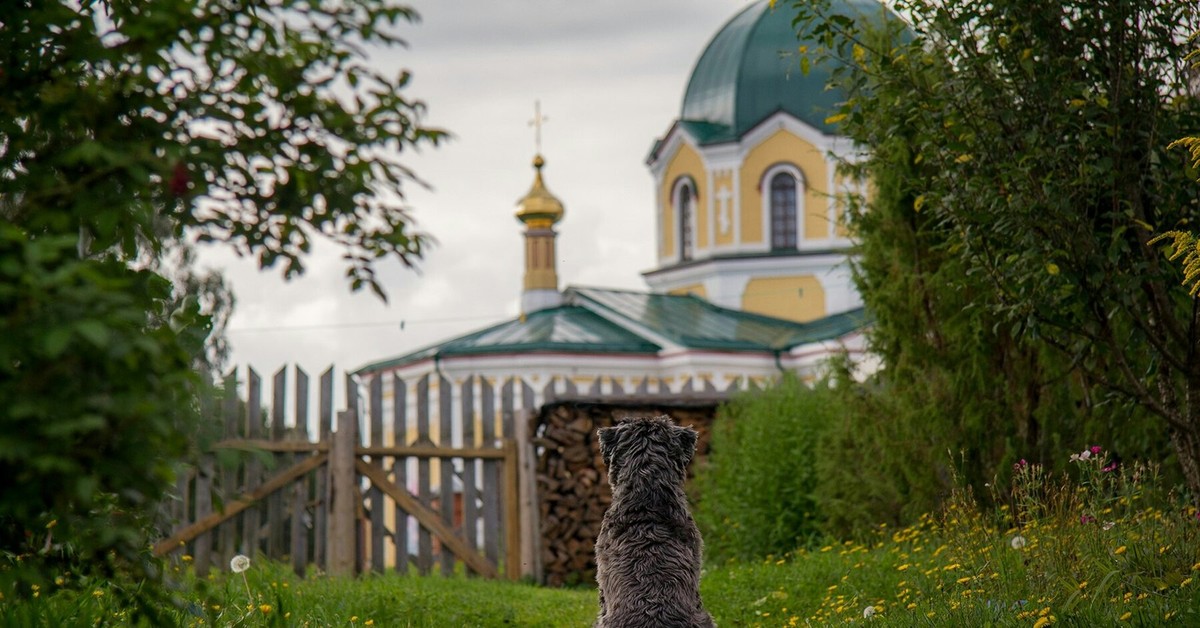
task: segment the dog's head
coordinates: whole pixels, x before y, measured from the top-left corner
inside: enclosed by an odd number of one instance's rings
[[[685,470],[695,453],[697,434],[692,428],[676,426],[667,416],[629,418],[613,427],[598,429],[600,449],[612,486],[622,483],[625,469],[636,469],[642,473],[670,473],[673,480],[681,482],[685,476]]]

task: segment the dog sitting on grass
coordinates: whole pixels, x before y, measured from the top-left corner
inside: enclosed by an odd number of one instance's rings
[[[702,604],[699,589],[703,542],[689,510],[683,487],[686,467],[695,453],[697,434],[693,429],[674,425],[667,416],[631,418],[613,427],[598,430],[601,451],[614,498],[603,518],[595,549],[601,609],[594,626],[598,628],[696,628],[716,626]]]

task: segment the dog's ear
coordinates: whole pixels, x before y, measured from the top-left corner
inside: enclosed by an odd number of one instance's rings
[[[675,442],[677,459],[681,460],[683,467],[689,464],[693,457],[696,449],[697,439],[697,432],[690,427],[679,427],[675,427],[673,436]]]
[[[613,453],[618,443],[621,431],[614,427],[607,427],[598,429],[599,445],[600,449],[605,466],[611,469]]]

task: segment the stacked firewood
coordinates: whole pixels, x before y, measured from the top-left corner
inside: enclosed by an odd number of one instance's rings
[[[669,414],[679,425],[692,425],[699,433],[697,459],[707,454],[714,407],[690,408],[635,407],[591,404],[560,403],[543,407],[534,442],[538,451],[537,475],[544,582],[551,586],[595,583],[594,545],[604,513],[613,499],[600,453],[596,429],[610,426],[626,415]]]

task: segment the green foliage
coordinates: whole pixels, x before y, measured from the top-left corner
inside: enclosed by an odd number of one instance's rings
[[[186,427],[196,424],[190,395],[199,381],[190,365],[204,338],[180,334],[170,326],[150,326],[148,306],[168,302],[171,284],[152,272],[134,270],[114,259],[78,259],[75,237],[31,237],[7,223],[0,228],[0,312],[4,312],[4,334],[0,334],[0,395],[5,409],[0,414],[0,473],[7,481],[0,497],[0,546],[9,556],[28,554],[15,562],[15,572],[29,567],[34,582],[46,576],[35,571],[39,562],[73,561],[83,568],[110,571],[121,564],[143,566],[148,517],[173,480],[173,463],[186,452]],[[203,326],[196,308],[175,312],[178,329]]]
[[[835,420],[837,409],[834,393],[824,385],[811,388],[789,374],[767,390],[742,393],[722,408],[713,429],[710,454],[706,465],[697,472],[696,485],[699,498],[694,515],[704,537],[707,559],[715,562],[784,553],[810,543],[818,531],[820,519],[811,495],[818,481],[816,466],[818,439],[825,426]]]
[[[847,61],[833,67],[834,81],[850,95],[840,112],[840,129],[866,150],[857,173],[881,182],[880,196],[857,215],[864,240],[863,291],[883,323],[874,338],[884,358],[885,395],[914,389],[936,393],[929,402],[948,400],[949,425],[986,439],[961,441],[961,449],[1001,443],[971,480],[1002,464],[1006,456],[1042,457],[1057,437],[1078,441],[1095,430],[1115,431],[1123,456],[1152,451],[1170,441],[1192,492],[1200,491],[1200,365],[1200,324],[1187,293],[1175,289],[1180,275],[1148,241],[1150,234],[1189,223],[1200,204],[1200,190],[1189,183],[1188,164],[1166,146],[1200,122],[1183,63],[1188,35],[1200,21],[1195,6],[1177,2],[1067,1],[1052,5],[1024,0],[992,2],[906,0],[893,5],[908,21],[905,38],[879,30],[878,20],[818,19],[830,10],[825,2],[797,3],[799,27],[824,41],[824,53]],[[880,225],[862,217],[881,209]],[[914,395],[907,406],[917,413],[921,400]],[[946,389],[929,390],[920,377]],[[1151,416],[1154,438],[1145,438]]]
[[[399,159],[401,149],[439,142],[445,134],[419,125],[423,105],[403,95],[408,74],[386,75],[367,65],[367,46],[400,44],[393,29],[416,16],[405,6],[368,0],[323,3],[289,0],[264,4],[190,0],[55,2],[18,0],[0,3],[0,266],[0,474],[8,481],[0,497],[0,578],[27,581],[3,593],[29,595],[28,582],[44,582],[62,561],[74,571],[154,573],[144,556],[155,506],[173,483],[172,471],[197,431],[197,389],[221,363],[221,344],[210,342],[228,314],[228,295],[218,279],[189,268],[192,242],[221,242],[269,267],[282,262],[285,278],[297,274],[315,236],[342,245],[350,288],[369,287],[384,296],[373,271],[379,259],[389,254],[410,265],[420,256],[426,238],[411,228],[399,186],[414,179]]]

